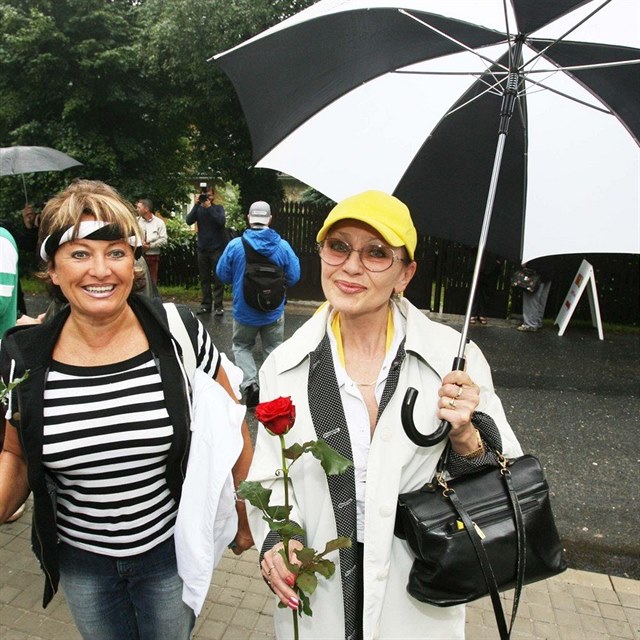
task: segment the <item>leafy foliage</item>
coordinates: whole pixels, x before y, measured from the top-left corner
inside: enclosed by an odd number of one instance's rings
[[[25,176],[30,201],[44,200],[77,176],[106,180],[129,198],[152,197],[156,208],[170,212],[175,202],[184,202],[199,175],[238,185],[241,195],[237,211],[246,211],[251,201],[281,199],[282,193],[273,171],[253,169],[249,136],[232,84],[207,58],[259,32],[307,6],[312,0],[69,0],[0,0],[0,55],[4,63],[0,81],[0,147],[20,144],[56,147],[84,164],[61,173],[51,172]],[[21,180],[13,176],[0,178],[0,198],[6,211],[21,209],[23,201]]]
[[[300,202],[306,204],[312,204],[325,207],[333,207],[336,203],[322,193],[311,187],[307,187],[302,193],[300,197]]]
[[[29,375],[29,370],[24,375],[20,377],[15,379],[6,386],[2,380],[0,380],[0,404],[3,404],[7,396],[8,396],[12,389],[22,382],[27,379]]]

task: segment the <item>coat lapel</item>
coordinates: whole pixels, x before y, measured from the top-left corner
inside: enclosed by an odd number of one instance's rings
[[[308,382],[309,407],[316,434],[349,460],[353,460],[350,440],[332,360],[329,339],[326,335],[319,346],[311,355]],[[345,624],[345,638],[349,640],[356,637],[357,630],[358,596],[357,592],[360,569],[357,564],[356,509],[355,478],[353,466],[344,473],[326,477],[332,502],[338,536],[351,538],[352,544],[350,548],[339,550]]]

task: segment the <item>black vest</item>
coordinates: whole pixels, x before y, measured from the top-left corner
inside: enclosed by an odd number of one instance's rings
[[[42,462],[44,389],[54,347],[70,312],[68,306],[42,325],[19,326],[8,330],[2,342],[0,353],[0,373],[5,383],[28,373],[27,378],[12,390],[12,413],[10,421],[17,429],[27,465],[29,486],[33,494],[34,508],[32,523],[32,547],[45,575],[43,607],[47,606],[57,590],[59,580],[58,545],[55,517],[55,495],[52,482],[48,482]],[[187,463],[190,434],[188,394],[175,353],[162,304],[134,294],[128,301],[146,335],[159,369],[167,408],[174,430],[173,440],[168,454],[166,479],[172,495],[178,503]],[[180,354],[180,345],[176,343]]]

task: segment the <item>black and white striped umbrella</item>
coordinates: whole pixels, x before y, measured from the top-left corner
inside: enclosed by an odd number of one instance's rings
[[[418,228],[425,233],[479,247],[454,370],[462,368],[472,304],[485,246],[502,256],[525,261],[539,256],[572,253],[640,253],[640,1],[624,0],[322,0],[306,10],[213,59],[231,78],[247,119],[257,165],[286,172],[335,200],[372,188],[395,194],[408,205]],[[405,397],[402,423],[414,442],[428,447],[443,438],[450,427],[444,422],[433,436],[421,436],[413,425],[411,388]]]
[[[640,3],[636,0],[366,0],[324,0],[242,44],[212,58],[232,79],[248,122],[257,166],[282,170],[336,200],[372,187],[393,193],[408,204],[421,232],[477,246],[487,215],[492,219],[487,248],[514,260],[553,254],[607,252],[639,253],[640,26]],[[499,133],[510,121],[509,135],[498,164]],[[501,110],[514,106],[513,118],[501,119]]]

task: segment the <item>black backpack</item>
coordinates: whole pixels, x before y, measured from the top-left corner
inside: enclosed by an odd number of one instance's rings
[[[286,283],[283,269],[274,263],[265,256],[257,252],[246,240],[242,238],[246,259],[246,264],[243,282],[243,292],[246,303],[251,307],[260,311],[271,311],[277,308],[283,302],[286,292]]]
[[[231,227],[225,227],[224,230],[224,245],[226,246],[231,240],[236,238],[239,235],[237,230],[235,228]]]

